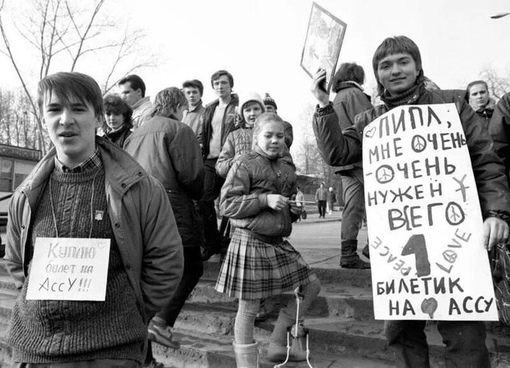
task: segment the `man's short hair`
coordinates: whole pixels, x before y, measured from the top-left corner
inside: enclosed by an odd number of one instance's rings
[[[214,89],[214,81],[219,79],[222,76],[227,76],[231,88],[235,87],[234,86],[234,80],[232,74],[225,70],[220,70],[216,72],[211,76],[211,85]]]
[[[194,79],[192,80],[188,80],[183,83],[183,88],[194,88],[198,89],[201,96],[203,96],[203,92],[204,88],[202,83],[200,80]]]
[[[361,85],[365,82],[365,73],[362,67],[355,63],[342,63],[336,73],[333,79],[332,90],[336,93],[340,88],[340,83],[349,81],[353,81]]]
[[[64,106],[71,106],[71,99],[75,99],[84,104],[89,104],[93,109],[96,117],[103,118],[103,101],[101,89],[95,80],[88,75],[76,72],[60,72],[46,76],[38,84],[37,97],[37,101],[40,111],[43,111],[44,99],[49,99],[54,93]]]
[[[164,89],[157,94],[154,99],[153,107],[149,114],[149,117],[159,116],[168,117],[175,113],[175,112],[179,106],[187,106],[187,100],[183,92],[179,88],[175,87],[170,87],[165,89]]]
[[[488,92],[488,84],[483,80],[476,80],[471,82],[467,85],[466,90],[468,93],[469,95],[471,87],[481,84],[485,86],[486,91]]]
[[[131,74],[121,79],[118,83],[119,86],[124,84],[128,82],[130,83],[130,87],[134,90],[140,89],[142,98],[145,97],[146,87],[144,81],[139,76],[135,74]]]
[[[112,94],[106,96],[103,100],[104,110],[105,114],[111,113],[117,115],[123,115],[124,121],[122,123],[130,128],[133,128],[132,117],[133,110],[129,104],[124,101],[121,97],[117,95]]]
[[[423,81],[423,76],[424,76],[420,51],[416,43],[406,36],[395,36],[386,38],[379,46],[376,50],[372,62],[373,68],[378,85],[378,90],[379,94],[383,94],[384,88],[380,83],[378,76],[378,65],[381,60],[390,55],[402,53],[410,55],[413,59],[419,72],[416,83],[419,83]]]

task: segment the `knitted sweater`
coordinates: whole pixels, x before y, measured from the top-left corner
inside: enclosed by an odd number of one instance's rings
[[[142,354],[146,331],[142,316],[142,306],[137,304],[135,295],[124,270],[107,211],[107,203],[105,191],[105,173],[103,166],[79,173],[66,173],[54,170],[42,194],[34,216],[33,226],[31,230],[32,248],[37,237],[100,238],[110,238],[111,242],[106,295],[105,301],[26,300],[28,280],[24,284],[21,294],[18,298],[12,313],[11,324],[7,334],[9,343],[13,348],[13,361],[40,363],[56,363],[98,359],[133,359],[141,364],[144,358]],[[102,210],[103,216],[93,216]]]

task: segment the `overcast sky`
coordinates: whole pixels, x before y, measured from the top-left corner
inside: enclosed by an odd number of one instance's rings
[[[235,78],[235,89],[242,95],[243,91],[270,92],[278,103],[280,115],[291,122],[296,121],[304,106],[313,101],[309,90],[311,79],[300,67],[300,63],[312,2],[307,0],[269,0],[245,1],[241,0],[191,1],[146,0],[130,2],[129,13],[136,14],[139,24],[150,30],[148,35],[162,52],[165,64],[145,74],[151,95],[169,85],[177,85],[187,78],[200,78],[206,87],[204,99],[207,103],[215,97],[209,84],[210,74],[221,68],[231,71]],[[366,89],[371,94],[375,82],[371,62],[374,51],[385,37],[397,35],[406,35],[415,41],[421,50],[425,74],[443,88],[463,88],[472,80],[478,78],[483,67],[492,66],[502,74],[510,76],[510,16],[496,20],[489,18],[493,14],[510,11],[510,0],[477,1],[471,0],[350,0],[322,0],[316,2],[347,24],[346,31],[339,62],[354,61],[363,66],[367,74]]]
[[[205,84],[204,102],[209,102],[215,97],[210,86],[210,74],[219,69],[228,69],[235,77],[234,91],[242,94],[251,91],[260,93],[269,92],[277,102],[281,116],[291,122],[296,121],[303,108],[314,101],[309,91],[311,78],[299,67],[312,1],[303,0],[112,0],[118,4],[116,11],[147,31],[147,46],[160,53],[160,65],[156,68],[138,71],[147,84],[148,94],[152,97],[161,89],[171,86],[180,86],[184,80],[198,78]],[[510,16],[496,20],[490,19],[493,14],[510,11],[510,0],[475,1],[471,0],[351,0],[322,0],[316,2],[347,24],[345,36],[339,62],[354,61],[363,66],[367,75],[366,88],[370,94],[375,84],[371,63],[372,54],[385,37],[396,35],[407,35],[421,47],[424,73],[442,88],[464,88],[469,81],[477,78],[484,67],[491,66],[503,75],[510,76]],[[13,73],[3,59],[0,63],[2,73]]]

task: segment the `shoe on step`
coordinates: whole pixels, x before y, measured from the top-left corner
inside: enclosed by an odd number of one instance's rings
[[[172,332],[172,327],[166,325],[157,324],[152,320],[151,320],[148,327],[148,339],[170,348],[175,349],[180,349],[180,343],[177,341],[175,339]]]

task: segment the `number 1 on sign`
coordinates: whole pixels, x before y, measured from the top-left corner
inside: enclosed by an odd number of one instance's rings
[[[414,254],[415,256],[415,261],[416,265],[417,275],[419,277],[430,275],[431,271],[430,263],[428,257],[425,238],[423,234],[416,234],[411,236],[406,244],[403,249],[401,255],[404,256]]]

